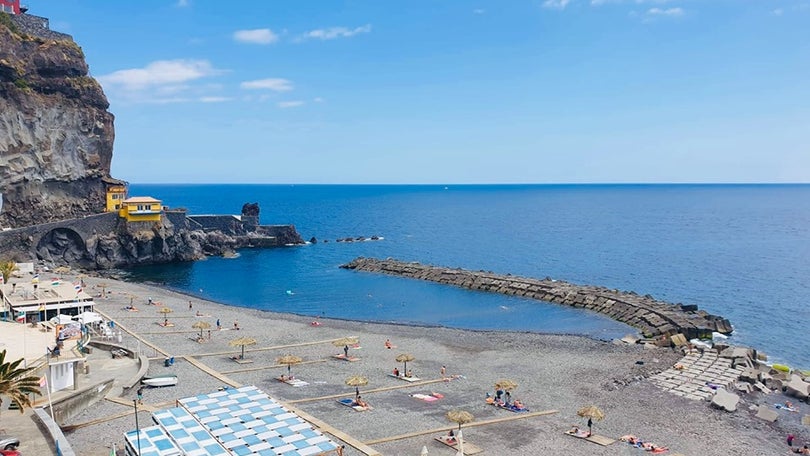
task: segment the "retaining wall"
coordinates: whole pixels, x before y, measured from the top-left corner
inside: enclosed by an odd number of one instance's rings
[[[386,274],[419,279],[471,289],[517,296],[595,311],[639,329],[647,337],[668,336],[681,333],[688,338],[709,338],[714,331],[726,334],[732,333],[733,328],[727,319],[699,310],[696,305],[674,304],[658,300],[649,295],[641,296],[632,292],[626,292],[596,286],[578,285],[548,278],[543,280],[507,275],[502,275],[489,272],[447,268],[389,259],[384,260],[359,257],[341,268]]]

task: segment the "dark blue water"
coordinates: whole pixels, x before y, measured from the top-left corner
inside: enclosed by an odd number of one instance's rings
[[[606,339],[630,332],[627,327],[592,313],[499,295],[467,291],[426,282],[341,270],[337,266],[358,256],[393,257],[404,260],[535,277],[547,277],[634,291],[674,302],[691,303],[730,319],[735,327],[733,342],[755,346],[779,360],[810,367],[810,344],[807,331],[810,314],[810,185],[620,185],[464,186],[154,185],[131,185],[130,194],[155,196],[171,207],[186,207],[192,214],[239,213],[244,202],[259,202],[262,224],[295,224],[302,236],[332,241],[304,247],[243,251],[238,259],[211,258],[200,262],[140,268],[132,272],[135,279],[157,281],[225,303],[309,315],[483,329],[504,329],[583,334]],[[337,237],[383,235],[382,242],[333,243]]]

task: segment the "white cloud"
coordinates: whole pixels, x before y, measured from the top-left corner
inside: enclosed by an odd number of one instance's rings
[[[241,82],[240,86],[243,89],[263,89],[281,92],[291,91],[293,88],[292,82],[286,79],[278,78],[269,78],[265,79]]]
[[[655,7],[657,8],[652,8],[648,10],[646,14],[649,16],[662,16],[675,17],[684,15],[684,10],[678,7],[668,8],[664,9]]]
[[[570,2],[570,0],[545,0],[542,5],[545,8],[554,9],[558,9],[563,10]]]
[[[294,100],[292,101],[282,101],[277,103],[278,107],[283,109],[290,108],[299,107],[305,104],[305,102],[303,101],[298,100]]]
[[[152,62],[141,68],[122,69],[97,78],[110,98],[116,100],[131,103],[148,103],[159,104],[193,102],[211,102],[222,98],[217,94],[223,89],[220,84],[207,82],[206,79],[226,72],[216,68],[207,60],[176,59],[156,61]]]
[[[340,38],[346,38],[361,34],[370,33],[372,28],[370,24],[368,24],[351,29],[346,27],[333,27],[322,29],[317,29],[309,31],[298,37],[298,41],[302,41],[311,39],[330,40]]]
[[[233,32],[233,39],[239,42],[255,44],[270,44],[278,41],[278,35],[268,28],[261,28],[263,29],[240,30]]]
[[[231,101],[232,99],[231,97],[215,96],[204,96],[199,98],[199,101],[205,103],[215,103]]]
[[[119,87],[125,90],[138,90],[146,88],[160,86],[169,87],[221,73],[221,70],[217,70],[206,60],[179,60],[164,60],[152,62],[142,68],[138,68],[119,70],[109,74],[101,76],[97,79],[106,87]]]

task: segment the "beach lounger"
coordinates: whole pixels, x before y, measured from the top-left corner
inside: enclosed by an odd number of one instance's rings
[[[344,398],[346,399],[341,399],[337,400],[337,402],[343,405],[351,408],[355,410],[356,411],[366,411],[371,409],[371,407],[370,406],[362,407],[364,406],[355,405],[355,403],[354,399],[348,398]]]
[[[417,377],[406,377],[402,375],[397,376],[389,372],[388,376],[409,382],[413,382],[420,381],[421,379]]]
[[[358,361],[361,359],[359,357],[351,356],[346,357],[344,354],[337,354],[332,356],[333,358],[345,361],[353,362]]]
[[[305,381],[293,378],[294,379],[291,379],[287,378],[283,379],[280,377],[276,377],[276,380],[287,384],[294,387],[299,387],[308,385],[309,383]]]
[[[463,451],[464,449],[463,455],[472,455],[480,453],[484,450],[470,443],[464,438]],[[447,436],[440,436],[433,438],[437,441],[452,448],[458,452],[458,442],[454,439],[450,440]]]
[[[587,431],[582,430],[575,433],[574,432],[566,431],[565,434],[570,436],[591,442],[602,446],[606,446],[610,445],[617,440],[603,436],[599,435],[593,435],[589,436]]]

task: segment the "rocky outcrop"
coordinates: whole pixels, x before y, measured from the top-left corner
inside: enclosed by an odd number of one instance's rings
[[[731,333],[733,328],[727,319],[698,310],[696,305],[677,305],[657,300],[650,296],[641,296],[632,292],[625,292],[595,286],[579,285],[548,278],[542,280],[508,275],[502,275],[489,272],[446,268],[388,259],[384,260],[360,257],[340,267],[351,269],[395,275],[431,281],[476,290],[493,292],[523,297],[595,311],[639,329],[647,337],[670,336],[682,333],[687,339],[700,338],[711,338],[712,332]]]
[[[5,15],[0,22],[0,226],[15,227],[82,216],[104,211],[105,189],[101,179],[109,176],[114,140],[113,116],[108,110],[109,104],[98,82],[88,75],[88,67],[81,48],[66,35],[61,39],[49,39],[24,33]]]

